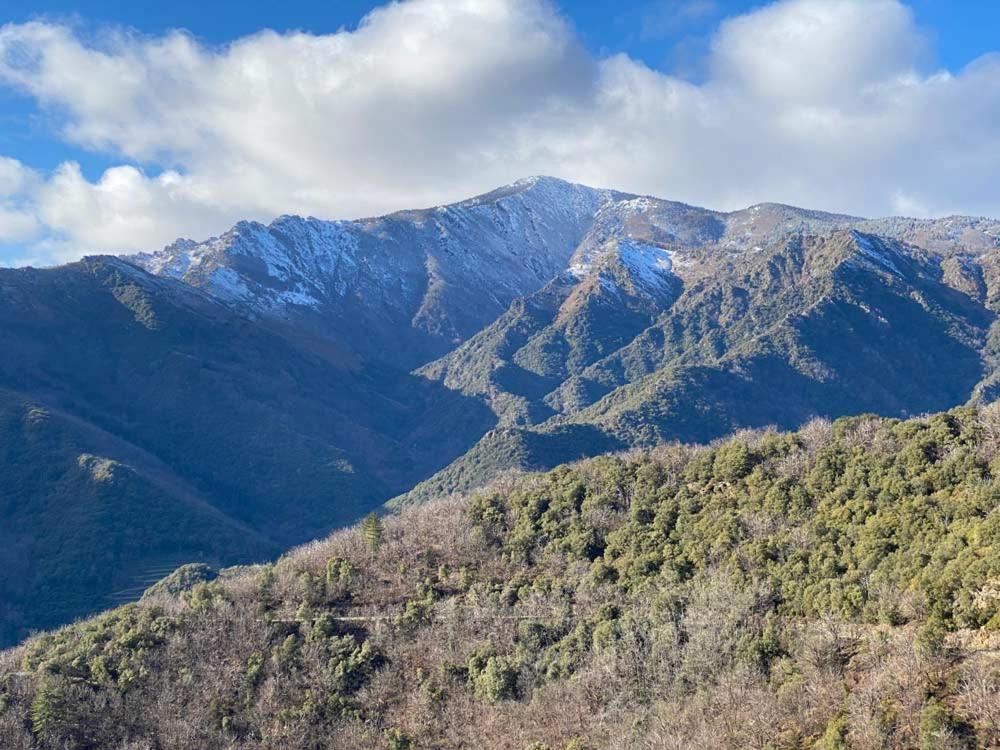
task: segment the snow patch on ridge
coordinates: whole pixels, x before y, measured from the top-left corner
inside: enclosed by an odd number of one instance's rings
[[[579,281],[598,271],[602,285],[610,289],[613,285],[611,279],[606,277],[604,270],[608,268],[608,264],[617,262],[628,274],[634,284],[648,292],[659,292],[669,287],[675,262],[675,253],[660,246],[636,240],[630,237],[616,239],[599,252],[578,256],[575,262],[568,266],[565,273],[572,279]]]
[[[530,178],[461,203],[353,221],[328,221],[284,215],[268,225],[250,221],[240,222],[225,234],[197,243],[182,239],[161,251],[130,256],[130,261],[154,274],[180,280],[251,313],[282,317],[306,306],[324,314],[354,313],[360,306],[387,321],[408,317],[437,334],[440,314],[451,315],[464,321],[478,316],[461,308],[465,294],[482,294],[484,321],[494,307],[501,310],[517,297],[534,292],[565,269],[573,250],[578,247],[598,210],[612,200],[612,191],[595,190],[548,177]],[[415,311],[439,309],[441,299],[447,300],[446,312],[413,317]],[[438,305],[426,308],[428,298]]]
[[[861,255],[869,261],[884,268],[890,272],[898,276],[902,276],[900,270],[889,256],[881,242],[877,242],[871,237],[856,231],[852,231],[852,236],[856,244]]]
[[[619,241],[618,246],[619,256],[622,262],[629,270],[634,280],[647,287],[659,290],[666,286],[673,270],[673,252],[658,246],[640,242],[627,238]]]
[[[211,273],[210,278],[212,293],[219,298],[229,302],[235,302],[248,299],[251,295],[249,289],[239,276],[231,267],[218,267]]]

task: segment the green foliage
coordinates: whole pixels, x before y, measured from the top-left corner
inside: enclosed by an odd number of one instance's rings
[[[383,525],[379,515],[373,512],[366,516],[361,525],[362,536],[367,546],[372,553],[377,552],[381,546],[384,534]]]
[[[820,739],[814,746],[813,750],[848,750],[849,746],[847,742],[848,726],[846,718],[843,714],[839,714],[828,722],[823,735]]]
[[[257,687],[263,678],[265,661],[263,655],[259,653],[254,653],[249,657],[246,668],[245,679],[248,687],[252,689]]]
[[[811,454],[799,442],[774,436],[752,446],[739,438],[693,456],[680,475],[663,476],[647,484],[648,462],[603,458],[592,463],[584,476],[577,469],[560,468],[525,490],[514,490],[502,499],[494,495],[479,496],[470,503],[470,522],[515,559],[527,561],[544,552],[590,561],[590,581],[636,591],[654,577],[667,575],[684,582],[698,571],[720,566],[776,585],[774,604],[778,612],[808,616],[832,615],[864,621],[902,623],[926,606],[944,628],[985,626],[998,615],[998,599],[984,594],[1000,574],[1000,562],[991,543],[1000,524],[996,508],[1000,493],[976,448],[977,423],[974,412],[960,410],[925,421],[900,422],[847,419],[836,423],[832,442]],[[630,513],[614,530],[590,521],[600,509]],[[860,447],[855,441],[858,429],[870,430],[872,443],[895,447],[893,453]],[[800,467],[794,476],[782,471],[791,462]]]
[[[919,729],[919,750],[972,750],[975,746],[975,739],[969,736],[967,727],[953,715],[946,704],[935,698],[930,698],[925,704],[920,712]]]
[[[42,636],[28,644],[22,659],[23,669],[101,685],[112,684],[123,690],[147,674],[147,659],[178,627],[178,622],[155,606],[147,608],[128,605],[87,622],[79,628],[69,628]]]
[[[200,582],[194,584],[191,588],[182,592],[181,597],[193,611],[204,611],[209,610],[226,600],[226,589],[216,582]]]
[[[752,468],[752,454],[746,445],[741,442],[728,442],[716,452],[713,467],[713,477],[719,480],[729,482],[735,482],[747,476]]]
[[[327,560],[326,575],[326,584],[328,591],[332,591],[340,587],[345,587],[350,583],[353,570],[350,562],[342,558],[334,557]]]
[[[437,590],[430,583],[425,581],[418,588],[413,597],[407,599],[402,613],[398,619],[398,624],[405,629],[412,629],[420,625],[429,622],[434,604],[437,600],[438,596]]]
[[[335,694],[350,695],[357,691],[371,676],[378,667],[382,660],[380,655],[370,642],[366,641],[360,643],[352,636],[331,637],[326,644],[326,651],[328,658],[325,669],[328,689]]]
[[[981,411],[961,409],[909,421],[854,418],[810,426],[798,434],[746,433],[708,447],[663,446],[649,453],[606,457],[512,480],[461,505],[453,501],[410,511],[392,526],[406,560],[369,552],[365,526],[289,555],[277,564],[197,584],[167,602],[155,598],[31,641],[20,656],[28,680],[23,686],[0,672],[0,690],[9,706],[0,719],[37,727],[32,737],[53,737],[56,748],[98,736],[94,716],[113,699],[110,747],[123,745],[122,713],[138,707],[138,728],[163,692],[199,707],[194,718],[206,748],[313,747],[380,740],[392,747],[474,746],[480,721],[515,726],[519,743],[530,737],[553,748],[606,746],[609,736],[654,745],[670,730],[694,746],[845,750],[858,740],[886,749],[988,747],[994,744],[992,655],[963,644],[989,642],[998,619],[1000,496]],[[551,727],[537,718],[566,711]]]
[[[506,522],[502,498],[498,495],[492,494],[476,494],[469,502],[467,513],[472,527],[488,543],[495,545],[500,543]]]
[[[146,590],[143,594],[143,598],[152,597],[158,595],[177,595],[192,589],[198,584],[212,581],[218,576],[217,572],[208,565],[201,563],[194,563],[181,566]]]
[[[57,745],[68,741],[74,732],[74,723],[72,719],[72,705],[65,695],[65,682],[47,679],[40,686],[36,692],[31,704],[30,715],[32,730],[37,738],[46,744]]]
[[[385,735],[388,747],[388,750],[412,750],[416,747],[412,738],[407,733],[400,729],[396,728],[390,728],[385,730]]]
[[[479,650],[470,657],[467,666],[470,685],[477,696],[491,703],[515,697],[517,690],[517,685],[519,670],[517,663],[511,658],[492,654],[485,650]]]
[[[280,667],[289,670],[293,670],[299,665],[300,645],[298,637],[294,634],[289,634],[273,652],[273,658],[276,664]]]
[[[927,657],[934,657],[941,656],[945,649],[945,641],[947,634],[947,628],[944,622],[937,616],[933,616],[921,624],[916,636],[915,643],[921,654]]]

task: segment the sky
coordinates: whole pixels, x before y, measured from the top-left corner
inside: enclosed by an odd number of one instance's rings
[[[135,3],[116,0],[5,1],[0,11],[0,265],[50,265],[94,253],[154,250],[180,237],[207,239],[242,219],[267,221],[286,213],[348,219],[461,199],[529,175],[543,174],[730,211],[767,200],[860,215],[1000,215],[1000,5],[996,0],[618,0],[406,0],[385,4],[352,0]]]

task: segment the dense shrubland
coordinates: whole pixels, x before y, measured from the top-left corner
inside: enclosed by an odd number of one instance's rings
[[[446,499],[364,524],[291,553],[274,565],[227,571],[213,581],[186,574],[134,604],[47,635],[0,656],[0,735],[6,748],[500,748],[523,750],[603,748],[989,748],[1000,743],[1000,410],[989,406],[904,421],[864,417],[812,422],[796,433],[746,432],[709,447],[665,446],[646,453],[595,459],[544,474],[508,477],[468,499]]]

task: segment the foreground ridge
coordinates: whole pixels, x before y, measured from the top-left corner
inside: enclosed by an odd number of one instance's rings
[[[671,444],[646,452],[597,458],[542,474],[508,476],[466,499],[440,500],[348,530],[289,553],[274,565],[225,570],[181,569],[149,591],[142,601],[35,639],[0,656],[0,733],[11,748],[504,747],[520,748],[689,747],[993,747],[1000,739],[996,718],[1000,700],[1000,488],[1000,406],[960,409],[906,421],[866,416],[811,422],[797,432],[745,431],[706,447]]]

